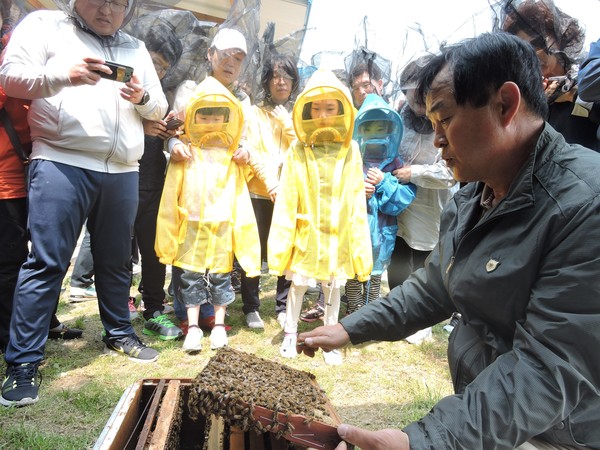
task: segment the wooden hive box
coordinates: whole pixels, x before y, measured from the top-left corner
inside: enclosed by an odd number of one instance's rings
[[[214,450],[275,450],[292,449],[299,450],[313,448],[325,450],[333,450],[340,441],[336,427],[341,422],[339,416],[320,389],[315,379],[309,373],[310,385],[322,394],[320,400],[325,417],[301,414],[284,409],[279,405],[260,405],[261,399],[236,397],[235,401],[223,401],[223,389],[229,389],[219,380],[220,386],[214,386],[210,371],[221,373],[223,367],[214,356],[196,379],[182,378],[141,379],[126,389],[94,446],[94,450],[191,449]],[[279,365],[244,353],[228,349],[217,352],[217,356],[229,361],[239,356],[247,362]],[[232,368],[236,376],[242,374],[244,369]],[[280,397],[287,397],[289,393],[284,389],[279,392]],[[246,414],[240,416],[242,409]],[[254,372],[257,366],[252,366]]]

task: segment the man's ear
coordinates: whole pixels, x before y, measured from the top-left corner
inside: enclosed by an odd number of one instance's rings
[[[521,101],[521,95],[519,87],[513,82],[509,82],[507,81],[501,85],[497,93],[500,106],[500,113],[501,117],[500,119],[504,126],[509,125],[513,120],[519,109]]]

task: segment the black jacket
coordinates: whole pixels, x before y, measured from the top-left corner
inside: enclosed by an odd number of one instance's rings
[[[440,240],[425,268],[417,271],[401,286],[391,291],[387,298],[372,303],[340,321],[355,344],[369,340],[399,340],[418,330],[448,318],[453,310],[462,313],[462,320],[450,337],[448,356],[456,394],[443,399],[423,418],[405,428],[413,449],[512,449],[535,436],[557,443],[600,449],[600,189],[600,155],[577,145],[568,145],[560,134],[547,124],[530,159],[523,168],[504,199],[481,221],[481,183],[471,183],[456,194],[442,214]]]

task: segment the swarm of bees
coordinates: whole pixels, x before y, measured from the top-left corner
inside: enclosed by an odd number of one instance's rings
[[[188,405],[192,419],[196,419],[200,414],[207,418],[211,415],[220,416],[229,424],[245,431],[253,430],[257,433],[272,432],[278,437],[294,432],[293,425],[286,420],[281,420],[282,414],[288,418],[291,414],[304,416],[304,424],[314,420],[327,423],[333,421],[326,409],[326,397],[314,381],[315,377],[310,373],[293,369],[278,363],[223,346],[211,359],[192,384]],[[275,413],[265,422],[264,409]]]

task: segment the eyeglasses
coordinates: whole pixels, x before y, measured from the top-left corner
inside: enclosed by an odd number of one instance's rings
[[[99,8],[103,7],[106,4],[108,4],[111,11],[115,13],[122,13],[126,10],[129,5],[113,1],[105,0],[88,0],[89,4]]]
[[[279,79],[288,80],[293,80],[293,77],[288,74],[284,71],[279,70],[275,72],[274,71],[272,79],[275,80]]]
[[[374,87],[372,83],[370,82],[366,82],[352,86],[352,91],[356,93],[363,91],[367,93],[373,93],[374,91]]]
[[[153,56],[152,61],[155,69],[159,78],[160,79],[164,77],[168,71],[169,71],[170,67],[169,65],[164,65],[164,63],[157,58]]]

